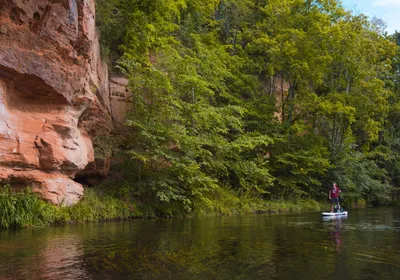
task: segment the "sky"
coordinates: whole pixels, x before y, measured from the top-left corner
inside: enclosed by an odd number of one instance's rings
[[[342,0],[343,5],[347,9],[355,11],[357,13],[362,13],[370,17],[375,17],[383,19],[387,25],[387,32],[390,34],[394,33],[395,30],[400,31],[400,0]]]

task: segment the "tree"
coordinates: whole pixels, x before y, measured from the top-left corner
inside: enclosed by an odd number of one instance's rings
[[[372,203],[382,203],[389,197],[392,185],[398,183],[398,134],[399,48],[393,42],[399,39],[398,33],[389,38],[383,30],[383,21],[352,14],[344,9],[339,2],[330,0],[212,0],[178,0],[158,1],[120,0],[106,1],[98,0],[98,23],[102,36],[102,42],[118,62],[118,69],[129,78],[134,105],[127,123],[130,127],[120,148],[130,157],[126,160],[127,182],[133,195],[157,203],[166,204],[177,203],[188,211],[201,205],[217,210],[220,199],[235,201],[239,198],[289,199],[308,198],[321,199],[325,194],[325,187],[335,180],[343,184],[347,193],[353,200],[366,199]]]

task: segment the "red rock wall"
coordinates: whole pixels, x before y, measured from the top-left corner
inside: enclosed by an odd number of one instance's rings
[[[98,170],[94,156],[92,140],[95,135],[109,133],[112,129],[107,68],[100,60],[98,39],[95,27],[95,13],[94,0],[0,0],[0,181],[9,182],[16,187],[29,185],[45,199],[56,204],[72,205],[83,197],[83,187],[74,181],[75,176],[82,171],[105,174],[104,165]]]
[[[127,115],[132,108],[132,93],[129,89],[128,84],[129,83],[128,79],[121,77],[112,77],[110,80],[110,103],[113,120],[114,126],[115,131],[122,131],[126,128],[125,124]]]

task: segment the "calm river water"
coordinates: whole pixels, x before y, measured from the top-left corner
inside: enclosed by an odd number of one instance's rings
[[[0,231],[0,279],[397,279],[400,275],[400,208],[375,208],[371,209],[350,210],[348,219],[323,220],[319,213],[314,213],[207,218],[199,219],[154,220],[77,225],[61,227],[27,229],[16,231]]]

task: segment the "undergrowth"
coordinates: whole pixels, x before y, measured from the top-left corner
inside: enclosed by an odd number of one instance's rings
[[[193,206],[193,211],[187,213],[178,205],[173,203],[165,204],[156,204],[148,202],[138,201],[130,197],[119,196],[117,191],[107,191],[107,187],[101,186],[97,188],[86,188],[84,198],[78,203],[72,207],[56,206],[42,200],[29,188],[22,191],[14,191],[7,185],[0,189],[0,225],[2,229],[44,226],[74,222],[80,223],[139,218],[164,218],[192,216],[231,215],[273,212],[317,211],[323,209],[323,204],[312,200],[294,201],[267,201],[259,199],[239,198],[232,192],[221,189],[212,197],[198,201]]]
[[[55,222],[58,218],[61,211],[56,207],[44,202],[28,188],[20,192],[14,192],[8,184],[0,190],[0,228],[20,228],[26,226],[43,226]]]

